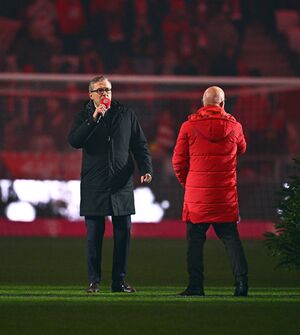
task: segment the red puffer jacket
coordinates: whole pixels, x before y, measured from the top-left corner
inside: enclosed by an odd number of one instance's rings
[[[184,122],[180,130],[177,140],[172,161],[176,176],[181,184],[185,189],[183,212],[182,218],[184,222],[188,221],[194,223],[207,223],[230,222],[238,221],[239,216],[238,211],[238,203],[236,171],[236,163],[237,155],[245,152],[246,148],[246,143],[241,124],[236,121],[234,117],[225,112],[223,108],[216,106],[207,106],[198,110],[196,113],[189,116],[188,121]]]

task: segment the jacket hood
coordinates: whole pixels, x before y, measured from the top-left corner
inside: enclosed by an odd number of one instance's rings
[[[236,119],[231,115],[225,112],[223,108],[216,106],[206,106],[201,108],[195,113],[189,116],[188,118],[190,122],[196,125],[197,123],[197,129],[202,135],[204,137],[210,141],[215,142],[223,140],[226,137],[232,132],[236,123]]]

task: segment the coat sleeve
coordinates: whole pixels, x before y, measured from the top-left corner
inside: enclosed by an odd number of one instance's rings
[[[172,159],[173,168],[176,176],[182,186],[185,187],[186,180],[189,168],[189,149],[188,136],[186,130],[186,123],[184,123],[181,128],[178,136],[174,150],[174,153]]]
[[[74,120],[70,131],[68,137],[68,141],[71,146],[77,149],[82,148],[86,142],[93,132],[93,131],[97,124],[92,118],[84,119],[84,114],[82,110],[81,112],[77,114]]]
[[[147,141],[142,129],[137,119],[135,114],[131,111],[131,132],[130,145],[130,149],[138,166],[141,175],[145,175],[147,173],[153,175],[152,161],[150,153],[148,147]]]
[[[244,154],[246,151],[246,142],[242,127],[240,123],[238,123],[237,141],[237,154]]]

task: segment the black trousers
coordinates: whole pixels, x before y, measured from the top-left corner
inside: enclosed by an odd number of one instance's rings
[[[125,216],[112,216],[114,245],[113,254],[112,277],[112,281],[117,283],[123,281],[126,275],[127,269],[127,264],[130,240],[131,216],[126,214]],[[105,216],[99,216],[93,217],[87,216],[85,219],[87,234],[87,254],[88,276],[90,283],[100,283],[101,277],[102,242],[105,230]]]
[[[189,286],[202,287],[204,278],[203,270],[203,249],[206,238],[206,233],[210,225],[212,224],[217,236],[224,244],[231,263],[232,271],[236,281],[247,281],[248,271],[248,267],[244,252],[238,232],[236,223],[202,223],[196,224],[187,222],[187,239],[188,243],[187,258],[187,264],[189,279]]]

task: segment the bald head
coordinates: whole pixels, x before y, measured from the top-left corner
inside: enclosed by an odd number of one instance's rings
[[[211,105],[217,106],[224,107],[225,96],[224,92],[220,87],[216,86],[210,86],[212,87],[207,88],[204,93],[203,96],[203,104],[204,106]]]

